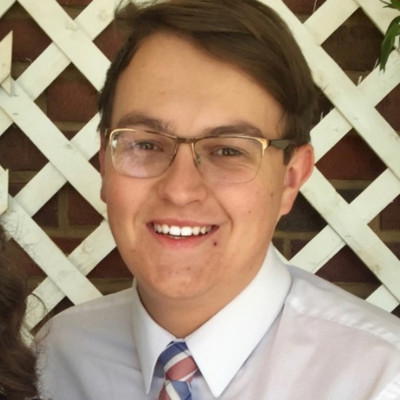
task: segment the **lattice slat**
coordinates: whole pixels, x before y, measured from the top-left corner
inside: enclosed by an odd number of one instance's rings
[[[9,203],[7,212],[0,217],[1,222],[14,239],[46,273],[74,303],[78,303],[98,297],[100,293],[92,283],[71,264],[58,247],[54,243],[44,232],[12,198],[9,198]]]
[[[400,268],[400,261],[364,222],[358,213],[348,205],[316,168],[312,176],[303,187],[302,193],[307,199],[320,213],[334,230],[339,233],[343,239],[365,264],[385,285],[396,298],[400,300],[400,280],[397,279]]]
[[[395,53],[390,57],[384,74],[376,68],[359,84],[358,88],[363,96],[369,100],[370,106],[375,106],[400,83],[400,77],[398,72],[400,68],[400,55]],[[311,132],[312,141],[315,151],[316,160],[318,160],[326,153],[353,128],[350,122],[336,109],[332,109]]]
[[[356,1],[345,1],[340,1],[340,7],[338,7],[338,3],[333,1],[326,1],[305,21],[304,26],[308,29],[314,40],[317,44],[321,44],[341,25],[358,9],[359,5]]]
[[[73,21],[58,3],[51,0],[41,0],[40,2],[33,0],[19,0],[20,4],[24,7],[53,41],[74,64],[91,83],[96,89],[100,90],[104,82],[105,72],[109,64],[108,60],[94,44],[89,37],[80,27],[75,21]]]
[[[96,230],[85,239],[68,257],[69,261],[75,265],[83,275],[87,275],[104,257],[108,255],[111,250],[116,247],[107,223],[103,221]],[[34,291],[34,295],[38,296],[40,299],[44,299],[44,309],[35,307],[36,303],[34,296],[29,298],[29,308],[35,311],[28,314],[27,321],[28,327],[33,327],[63,299],[65,295],[64,291],[59,289],[55,282],[47,277]]]
[[[40,109],[23,91],[15,81],[13,87],[13,96],[7,96],[4,92],[0,92],[0,101],[5,111],[11,116],[18,127],[25,132],[30,139],[68,180],[75,189],[84,196],[87,200],[100,214],[105,215],[105,205],[100,199],[100,178],[98,173],[65,137]],[[25,111],[23,113],[19,112],[21,108]]]
[[[49,199],[55,195],[68,180],[49,162],[19,191],[15,198],[32,217],[45,203]],[[99,137],[96,129],[99,120],[98,115],[89,121],[74,137],[71,142],[80,152],[87,161],[94,156],[98,150],[99,146]]]
[[[2,2],[0,4],[0,18],[7,12],[16,1],[17,0],[2,0]]]
[[[6,171],[0,170],[0,215],[4,213],[7,210],[8,206],[8,191],[7,193],[8,185],[8,171]]]

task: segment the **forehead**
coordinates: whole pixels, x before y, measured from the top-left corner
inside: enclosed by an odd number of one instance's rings
[[[282,111],[280,106],[268,92],[238,67],[212,57],[189,40],[171,33],[159,32],[148,37],[142,43],[127,67],[121,74],[117,83],[112,116],[112,126],[116,125],[121,118],[132,112],[139,112],[167,122],[180,128],[206,128],[205,124],[219,124],[229,122],[233,119],[245,121],[250,118],[252,124],[258,124],[260,129],[268,127],[269,131],[279,132],[282,118]]]

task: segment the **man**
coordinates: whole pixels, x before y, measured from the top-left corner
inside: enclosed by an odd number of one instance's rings
[[[103,182],[102,197],[107,204],[110,226],[123,259],[135,278],[134,288],[70,309],[55,318],[46,331],[40,364],[43,396],[54,400],[167,399],[335,400],[400,399],[400,327],[396,318],[371,306],[316,277],[281,263],[270,244],[278,219],[289,211],[300,187],[312,171],[313,151],[308,143],[314,105],[314,91],[310,73],[295,42],[278,16],[266,6],[254,0],[169,0],[136,10],[132,18],[132,35],[110,68],[100,102],[102,141],[100,159]]]

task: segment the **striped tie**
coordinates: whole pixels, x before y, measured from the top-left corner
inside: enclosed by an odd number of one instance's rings
[[[164,384],[159,396],[159,400],[192,400],[190,383],[197,370],[197,367],[185,343],[183,342],[172,342],[160,355],[159,360],[164,369],[165,375],[165,379]]]

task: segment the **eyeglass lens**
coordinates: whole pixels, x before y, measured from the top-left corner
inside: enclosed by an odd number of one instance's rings
[[[231,183],[245,182],[254,178],[258,170],[262,154],[262,148],[260,143],[252,138],[230,137],[224,135],[219,137],[208,137],[195,141],[194,146],[196,165],[205,179],[211,182],[219,182],[223,181]],[[147,178],[159,176],[168,168],[176,153],[177,143],[176,139],[161,134],[139,130],[122,129],[112,132],[111,147],[113,163],[117,171],[125,175],[140,178]]]

